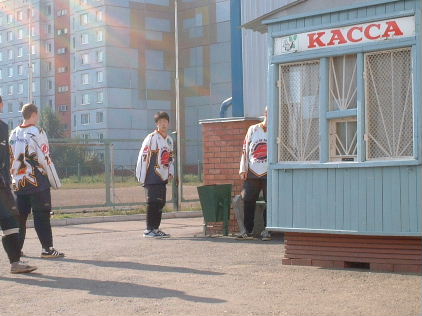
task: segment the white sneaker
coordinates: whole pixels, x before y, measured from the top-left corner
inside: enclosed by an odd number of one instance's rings
[[[264,241],[268,241],[272,240],[271,235],[271,233],[269,231],[265,230],[264,229],[261,233],[261,240]]]
[[[9,271],[13,274],[24,273],[29,273],[37,269],[37,267],[35,266],[31,266],[22,261],[16,261],[18,262],[13,262],[11,265],[11,271]]]

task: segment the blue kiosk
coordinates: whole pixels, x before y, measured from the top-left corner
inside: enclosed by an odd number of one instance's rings
[[[246,27],[268,32],[268,100],[270,117],[269,126],[269,159],[270,165],[268,187],[269,213],[267,226],[271,231],[285,231],[285,264],[312,265],[326,267],[358,267],[381,271],[410,272],[420,273],[422,264],[421,227],[422,163],[421,156],[421,112],[422,89],[421,84],[422,57],[421,44],[421,0],[335,1],[344,5],[337,8],[320,10],[332,1],[308,0],[277,10]],[[312,7],[311,2],[319,6],[318,10]]]

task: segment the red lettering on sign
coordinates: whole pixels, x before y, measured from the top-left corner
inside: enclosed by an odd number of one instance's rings
[[[337,44],[344,44],[347,43],[347,42],[342,33],[341,30],[337,29],[331,31],[332,35],[330,40],[327,45],[327,46],[331,46],[336,44],[335,42],[337,42]]]
[[[324,32],[318,32],[316,33],[312,33],[308,34],[309,44],[308,43],[308,48],[322,47],[326,46],[325,43],[322,42],[321,37],[326,33]]]
[[[381,35],[385,38],[386,38],[390,37],[389,33],[395,33],[392,35],[403,35],[403,33],[395,21],[389,21],[385,24],[387,24],[387,27],[383,35]]]
[[[353,36],[353,32],[356,31],[360,31],[361,34],[363,30],[364,29],[360,26],[357,26],[350,28],[347,33],[347,39],[351,42],[358,42],[362,41],[362,36],[359,38],[354,38]]]
[[[373,40],[377,39],[381,37],[381,35],[379,35],[375,36],[371,35],[371,29],[373,28],[377,28],[379,31],[381,26],[380,24],[370,24],[365,28],[364,33],[365,37],[371,40]]]

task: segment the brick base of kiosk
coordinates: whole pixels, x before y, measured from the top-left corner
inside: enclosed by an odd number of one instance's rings
[[[281,260],[283,265],[291,265],[314,266],[326,268],[352,268],[367,269],[373,271],[408,273],[422,274],[422,243],[421,238],[415,237],[371,236],[345,235],[319,234],[305,233],[285,233],[285,258]]]

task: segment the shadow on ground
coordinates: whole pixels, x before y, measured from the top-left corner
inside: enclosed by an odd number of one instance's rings
[[[72,278],[52,276],[34,273],[32,274],[27,274],[32,278],[12,278],[0,277],[0,280],[10,282],[26,285],[46,288],[76,290],[88,291],[92,295],[116,297],[146,298],[155,299],[162,299],[168,297],[175,297],[183,300],[201,303],[223,303],[227,301],[219,299],[188,295],[182,291],[163,288],[136,284],[124,282],[92,280],[80,278]]]
[[[70,263],[95,265],[94,266],[109,268],[128,269],[136,270],[151,271],[161,272],[176,273],[192,274],[205,275],[212,275],[216,276],[220,275],[224,275],[224,273],[211,271],[201,270],[189,268],[173,266],[154,265],[134,262],[124,261],[106,261],[94,260],[82,259],[68,258],[66,257],[58,259],[58,260]],[[27,258],[40,259],[39,257],[33,257],[27,256]]]

